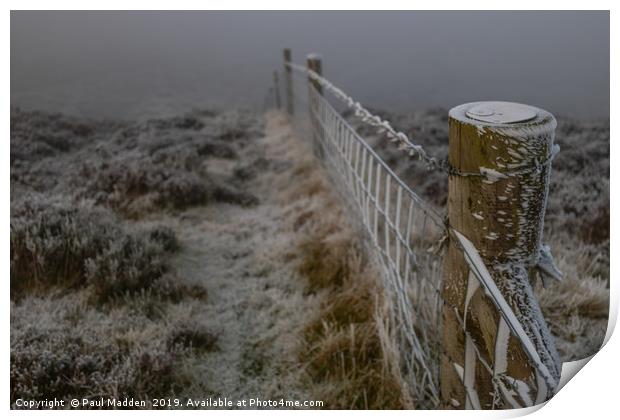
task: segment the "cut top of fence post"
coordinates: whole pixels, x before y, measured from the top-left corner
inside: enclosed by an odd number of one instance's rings
[[[449,111],[449,117],[458,120],[463,123],[473,125],[480,129],[509,128],[515,130],[508,133],[516,136],[525,135],[517,130],[527,130],[527,128],[546,126],[546,131],[554,131],[556,127],[556,121],[552,114],[542,109],[533,106],[518,103],[498,101],[484,101],[480,102],[473,102],[460,105],[453,108]]]
[[[530,121],[536,118],[538,112],[537,108],[527,105],[517,103],[505,102],[482,102],[468,108],[465,113],[468,117],[482,122],[500,124],[511,124]]]

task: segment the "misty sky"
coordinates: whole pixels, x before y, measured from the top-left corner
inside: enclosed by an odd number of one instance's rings
[[[295,62],[304,62],[306,53],[317,52],[323,56],[324,75],[366,105],[404,112],[431,107],[450,108],[461,103],[480,100],[507,100],[537,105],[556,114],[588,118],[609,116],[609,12],[11,12],[11,104],[29,109],[42,109],[79,115],[128,118],[182,110],[196,106],[262,106],[274,69],[282,69],[282,48],[291,47]]]

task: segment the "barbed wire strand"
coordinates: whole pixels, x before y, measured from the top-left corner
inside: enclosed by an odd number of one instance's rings
[[[399,149],[404,151],[410,156],[416,156],[427,164],[427,169],[436,169],[453,176],[465,176],[490,177],[486,171],[475,172],[462,172],[451,166],[447,159],[442,159],[432,156],[420,145],[413,142],[404,132],[394,129],[389,121],[383,119],[379,116],[372,113],[334,84],[311,69],[295,63],[284,63],[292,69],[304,73],[311,79],[319,84],[353,111],[355,116],[368,125],[378,128],[378,132],[385,135],[389,141],[397,144]],[[542,162],[535,161],[532,165],[525,164],[501,174],[507,176],[521,176],[540,172],[542,168],[550,164],[559,151],[557,144],[550,152],[546,159]]]
[[[446,161],[429,155],[422,146],[413,143],[406,134],[393,128],[391,124],[387,121],[378,116],[373,114],[335,85],[314,71],[303,66],[291,63],[286,64],[293,69],[306,73],[310,78],[318,83],[354,111],[354,115],[359,118],[364,122],[379,129],[379,133],[384,134],[392,142],[398,144],[398,148],[406,152],[411,156],[416,156],[427,164],[431,168],[441,169],[447,171],[448,169]]]

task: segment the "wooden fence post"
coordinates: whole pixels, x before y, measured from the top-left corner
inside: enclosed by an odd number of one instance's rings
[[[318,99],[315,94],[314,89],[321,97],[323,94],[323,89],[320,83],[308,76],[309,90],[308,100],[310,115],[310,121],[313,133],[313,150],[316,156],[322,157],[322,150],[321,141],[322,129],[321,129],[317,114],[318,110]],[[320,76],[322,75],[322,64],[321,57],[317,54],[309,54],[307,57],[307,68]]]
[[[273,74],[274,84],[274,92],[276,109],[280,110],[281,106],[281,100],[280,96],[279,83],[278,72],[274,70]]]
[[[552,157],[554,153],[555,117],[546,111],[525,105],[502,102],[477,102],[454,107],[449,113],[449,161],[453,173],[449,175],[448,216],[450,226],[460,232],[474,244],[503,296],[511,307],[553,378],[559,379],[560,364],[556,349],[531,286],[535,266],[538,262]],[[497,310],[470,272],[461,250],[451,239],[445,259],[444,272],[441,383],[442,402],[443,408],[502,408],[507,400],[525,406],[540,403],[555,391],[547,388],[525,353],[519,340],[511,334]],[[523,383],[516,392],[513,384]]]
[[[307,57],[307,68],[315,72],[320,76],[322,75],[322,60],[319,54],[308,54]],[[309,78],[309,81],[316,89],[322,96],[323,90],[321,84],[316,81]]]
[[[283,51],[284,61],[285,79],[286,91],[287,111],[289,115],[294,115],[294,100],[292,72],[292,69],[288,66],[291,62],[291,51],[288,47]]]

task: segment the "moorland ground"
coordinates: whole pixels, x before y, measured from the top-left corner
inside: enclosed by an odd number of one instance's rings
[[[376,271],[368,259],[345,208],[308,145],[296,137],[285,116],[278,113],[196,111],[175,117],[135,121],[101,121],[12,109],[11,118],[11,402],[18,398],[75,398],[104,396],[144,398],[168,396],[224,396],[235,399],[252,397],[324,400],[327,408],[414,408],[383,322],[385,308]],[[536,288],[563,360],[575,360],[598,350],[607,326],[609,263],[609,122],[584,122],[560,118],[557,139],[563,149],[555,161],[544,234],[566,279],[546,289]],[[381,137],[366,133],[378,151],[397,173],[439,209],[446,205],[446,179],[406,160]],[[422,142],[437,157],[447,154],[447,112],[433,110],[409,115],[386,115],[394,125]]]

